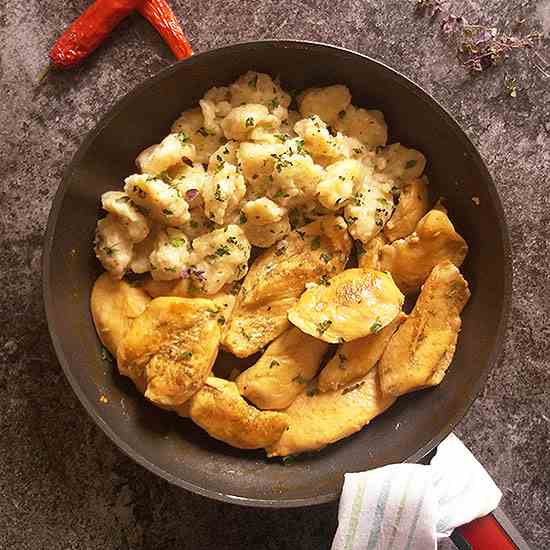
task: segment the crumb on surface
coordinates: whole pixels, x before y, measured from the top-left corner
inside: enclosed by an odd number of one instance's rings
[[[473,203],[477,206],[481,205],[480,204],[480,200],[479,197],[475,196],[472,196],[471,199]]]

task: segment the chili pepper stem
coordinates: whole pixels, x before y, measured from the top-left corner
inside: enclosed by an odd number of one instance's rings
[[[38,83],[42,83],[46,78],[51,70],[53,69],[52,64],[53,63],[49,63],[44,67],[42,68],[38,74],[37,81],[38,79]]]

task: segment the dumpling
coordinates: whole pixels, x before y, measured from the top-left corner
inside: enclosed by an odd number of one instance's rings
[[[223,342],[224,347],[238,357],[246,357],[258,351],[287,329],[289,325],[287,315],[289,310],[298,300],[308,283],[325,281],[329,277],[343,270],[350,253],[351,243],[343,218],[332,215],[328,215],[291,233],[284,239],[258,257],[252,265],[239,292],[234,312]]]
[[[252,449],[265,447],[274,444],[281,436],[288,425],[288,418],[284,413],[267,411],[260,411],[247,403],[241,396],[235,383],[217,377],[209,377],[204,385],[191,399],[188,407],[183,407],[184,416],[189,415],[194,422],[209,433],[209,435],[234,447],[242,449]]]
[[[290,405],[319,370],[321,360],[328,348],[328,344],[310,336],[293,327],[282,334],[271,343],[257,363],[240,374],[236,380],[237,385],[242,395],[248,400],[261,409],[284,409]]]
[[[201,387],[209,375],[217,355],[220,341],[220,327],[217,321],[217,308],[211,300],[200,298],[191,299],[172,297],[161,297],[151,301],[146,309],[132,324],[119,347],[117,356],[119,372],[131,378],[138,388],[144,388],[144,396],[161,407],[172,408],[183,404]]]
[[[103,266],[114,278],[121,279],[124,275],[132,260],[134,243],[129,236],[127,230],[118,217],[111,213],[104,218],[99,220],[97,223],[94,242],[94,249],[96,256]]]
[[[310,88],[301,93],[297,100],[301,115],[305,118],[312,115],[318,115],[327,125],[333,125],[339,118],[339,114],[347,109],[351,101],[351,95],[349,89],[343,85],[334,85],[321,88]]]
[[[317,285],[305,291],[298,302],[288,311],[288,320],[306,333],[330,343],[348,342],[377,332],[394,320],[401,310],[405,298],[395,284],[390,274],[368,269],[355,268],[346,270],[328,280],[323,284]]]
[[[207,217],[215,223],[219,225],[223,225],[227,222],[227,218],[231,213],[235,211],[246,193],[246,187],[244,179],[242,175],[238,173],[236,167],[230,163],[225,163],[222,169],[206,181],[202,191],[204,202],[204,210]]]
[[[414,149],[409,148],[402,146],[399,142],[386,147],[379,153],[377,163],[379,171],[388,177],[406,182],[421,176],[426,166],[426,159],[422,153]]]
[[[325,207],[332,210],[337,210],[348,204],[358,190],[365,175],[365,169],[362,163],[357,160],[349,159],[335,162],[327,167],[325,173],[319,183],[317,189],[319,202]]]
[[[169,135],[158,144],[150,146],[137,156],[136,163],[141,173],[153,175],[158,175],[167,170],[171,167],[182,163],[182,157],[191,161],[195,160],[196,155],[195,146],[190,143],[186,135],[174,133]]]
[[[173,228],[166,228],[158,232],[154,248],[149,257],[150,271],[154,280],[167,280],[180,279],[184,270],[187,268],[190,254],[189,249],[189,241],[183,231]]]
[[[150,232],[150,224],[148,220],[138,209],[126,193],[115,191],[104,192],[101,198],[102,206],[104,210],[111,213],[116,217],[120,224],[124,226],[129,239],[134,243],[138,243],[144,240]]]
[[[468,285],[456,266],[446,259],[434,267],[424,285],[411,314],[391,339],[379,363],[381,387],[384,394],[397,397],[408,392],[440,384],[454,356],[457,339],[461,326],[460,314],[470,297]]]
[[[327,445],[347,437],[360,430],[374,418],[382,413],[394,403],[395,398],[381,392],[377,368],[373,368],[360,380],[342,389],[319,393],[314,379],[286,410],[289,421],[288,428],[277,442],[266,449],[269,457],[283,456],[321,449]]]
[[[95,282],[92,290],[90,303],[92,316],[97,333],[104,346],[116,357],[119,346],[135,318],[142,314],[151,300],[150,296],[142,289],[131,285],[123,280],[115,280],[107,273],[102,273]]]
[[[368,110],[349,105],[346,109],[340,112],[333,128],[347,136],[355,138],[371,149],[381,146],[385,146],[387,142],[388,132],[383,113],[377,110]]]

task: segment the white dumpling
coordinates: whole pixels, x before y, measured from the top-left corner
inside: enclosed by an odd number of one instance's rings
[[[377,160],[377,167],[378,171],[387,176],[405,182],[420,177],[425,169],[426,163],[426,159],[422,153],[414,149],[405,147],[398,143],[390,145],[382,150],[378,155]]]
[[[238,106],[250,103],[255,103],[265,105],[272,112],[276,114],[277,109],[281,107],[286,110],[289,106],[291,101],[290,95],[283,91],[281,87],[278,83],[273,81],[269,75],[252,71],[248,71],[230,86],[231,102],[233,106]]]
[[[244,141],[255,128],[267,124],[280,124],[277,118],[269,114],[268,108],[263,105],[259,104],[247,104],[233,108],[229,114],[225,117],[221,123],[222,129],[226,138],[228,139]]]
[[[181,197],[177,190],[172,186],[161,180],[145,174],[136,174],[126,178],[124,190],[136,204],[146,209],[148,215],[156,221],[168,226],[177,227],[189,220],[188,204],[185,199]]]
[[[338,159],[343,157],[343,152],[335,137],[331,135],[325,122],[316,115],[313,115],[297,122],[294,127],[295,132],[304,140],[304,146],[307,152],[316,158]]]
[[[170,134],[158,144],[150,146],[139,154],[136,160],[136,163],[141,173],[157,175],[182,162],[182,158],[188,159],[194,161],[196,154],[195,146],[190,143],[186,135],[180,134]]]
[[[94,249],[96,256],[107,271],[116,279],[121,279],[124,275],[132,259],[133,251],[133,242],[129,237],[125,227],[114,214],[109,213],[106,217],[98,221],[96,229],[94,244]]]
[[[226,284],[244,277],[248,270],[248,261],[250,256],[251,246],[241,228],[233,223],[224,228],[215,230],[193,240],[192,245],[192,253],[190,259],[190,273],[196,285],[209,295],[217,292]]]
[[[328,166],[317,188],[319,202],[325,207],[332,210],[337,210],[348,204],[358,189],[365,175],[365,167],[360,161],[351,159],[338,161]]]
[[[383,112],[376,110],[368,110],[350,105],[344,110],[340,112],[334,124],[335,129],[349,137],[355,138],[369,148],[373,149],[377,147],[386,145],[388,136],[387,126],[385,122]]]
[[[304,118],[313,115],[318,115],[327,125],[333,125],[338,119],[339,113],[346,110],[351,101],[351,95],[349,89],[343,85],[335,85],[326,87],[306,89],[298,98],[299,111]]]
[[[150,224],[148,220],[138,209],[129,196],[125,193],[117,191],[110,191],[103,194],[101,198],[103,209],[115,215],[120,223],[124,226],[130,240],[134,243],[138,243],[146,238],[150,229]]]
[[[204,203],[204,210],[207,217],[218,225],[224,225],[227,216],[236,210],[246,193],[246,187],[244,177],[238,173],[236,167],[230,163],[225,163],[222,169],[207,180],[203,188],[202,192]]]
[[[150,266],[151,274],[154,280],[171,280],[181,278],[183,272],[187,267],[190,254],[189,251],[189,242],[184,232],[181,230],[173,228],[167,228],[159,231],[157,237],[154,249],[150,256]]]

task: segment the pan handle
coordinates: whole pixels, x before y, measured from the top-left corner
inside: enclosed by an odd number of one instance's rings
[[[509,518],[504,512],[502,508],[498,507],[493,513],[473,521],[457,528],[451,536],[452,542],[461,550],[530,550],[528,544],[514,526]]]

